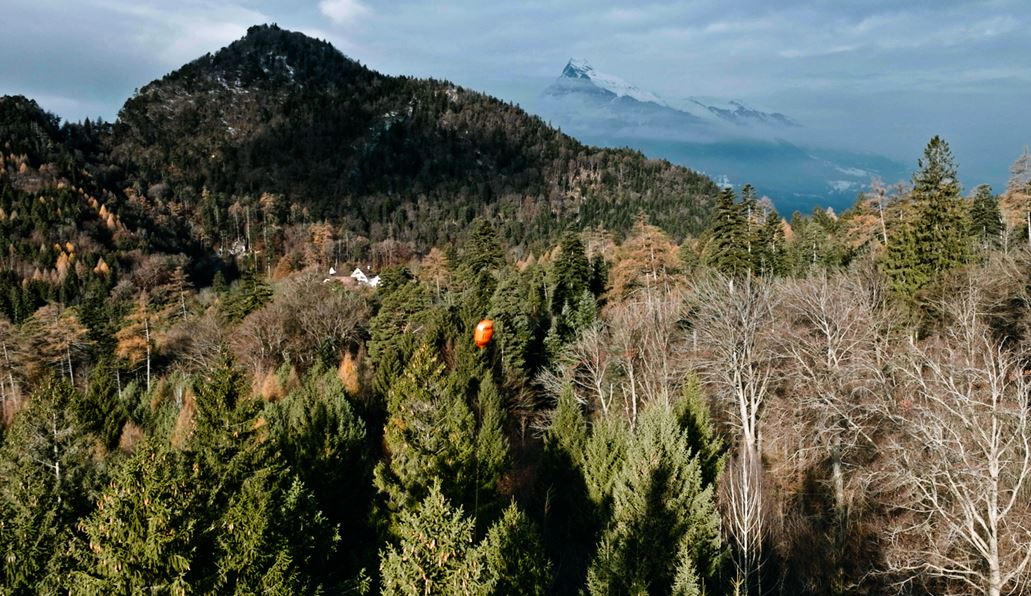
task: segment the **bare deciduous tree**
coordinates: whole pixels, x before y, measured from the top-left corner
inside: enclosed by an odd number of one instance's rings
[[[1031,420],[1029,416],[1029,385],[1022,359],[997,342],[983,322],[977,290],[972,287],[946,309],[950,319],[941,335],[919,345],[912,345],[908,375],[912,385],[912,398],[902,402],[895,416],[901,431],[895,441],[885,447],[887,468],[885,490],[893,493],[889,502],[900,513],[890,533],[887,559],[891,571],[900,575],[900,586],[915,581],[937,581],[955,593],[989,595],[1024,594],[1031,590],[1031,508],[1028,503],[1028,485],[1031,478]]]
[[[759,582],[762,560],[762,546],[766,531],[765,508],[762,487],[761,442],[760,420],[771,390],[776,368],[776,356],[771,339],[777,297],[769,282],[755,277],[734,278],[715,276],[697,283],[690,299],[697,338],[696,356],[703,376],[713,390],[726,421],[737,433],[737,454],[725,475],[721,503],[730,539],[735,547],[733,552],[739,583],[743,593],[750,593]]]
[[[830,464],[832,489],[837,513],[845,512],[845,476],[850,456],[860,448],[874,444],[875,427],[888,385],[884,364],[890,339],[888,314],[879,308],[877,291],[854,274],[822,275],[786,283],[784,289],[782,333],[777,335],[777,351],[785,357],[783,373],[792,379],[775,411],[782,432],[777,437],[791,436],[795,441],[780,441],[786,457],[795,461],[800,471],[815,463],[826,461]]]

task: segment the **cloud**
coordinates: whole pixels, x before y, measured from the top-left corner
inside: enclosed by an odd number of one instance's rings
[[[350,24],[367,15],[370,13],[370,9],[358,0],[323,0],[319,2],[319,8],[322,13],[332,21],[337,24]]]

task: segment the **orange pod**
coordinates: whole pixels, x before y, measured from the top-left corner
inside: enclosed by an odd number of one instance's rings
[[[474,341],[477,347],[483,349],[490,341],[493,334],[493,320],[482,320],[476,326],[474,334]]]

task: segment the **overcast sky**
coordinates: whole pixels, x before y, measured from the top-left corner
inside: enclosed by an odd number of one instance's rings
[[[929,136],[941,133],[951,144],[966,181],[1004,184],[1009,165],[1031,139],[1031,57],[1026,40],[1031,18],[1026,0],[985,0],[976,2],[869,0],[696,1],[632,3],[603,0],[540,1],[302,0],[239,0],[230,3],[205,0],[0,0],[0,94],[24,94],[66,119],[101,116],[110,121],[133,90],[191,60],[241,37],[249,25],[270,22],[328,40],[344,53],[381,72],[443,78],[532,107],[537,93],[557,76],[570,56],[589,59],[595,67],[665,96],[712,96],[744,99],[800,120],[823,144],[877,152],[914,164]]]

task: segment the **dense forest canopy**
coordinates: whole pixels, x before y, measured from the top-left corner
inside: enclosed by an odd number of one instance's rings
[[[1003,195],[983,185],[963,194],[948,143],[931,138],[911,182],[877,186],[841,215],[822,209],[784,219],[750,187],[720,189],[699,174],[633,153],[586,148],[512,106],[443,82],[382,76],[301,35],[262,25],[243,39],[146,86],[125,105],[116,122],[62,123],[26,98],[0,97],[0,509],[0,593],[33,593],[750,594],[1023,594],[1031,590],[1031,425],[1028,387],[1031,155],[1018,157]],[[473,346],[473,329],[481,319],[493,320],[494,336],[483,350]]]

